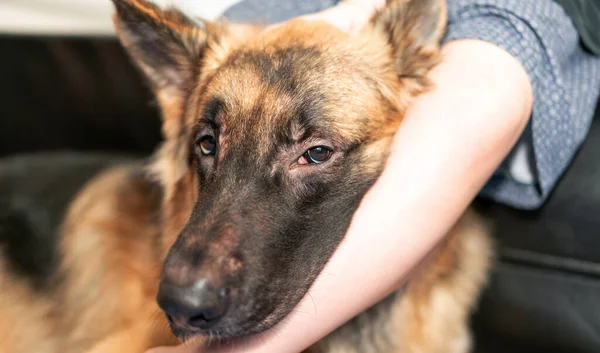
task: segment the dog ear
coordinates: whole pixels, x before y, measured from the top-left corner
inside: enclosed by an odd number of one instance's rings
[[[385,36],[392,50],[392,54],[395,70],[401,78],[408,78],[423,80],[425,75],[437,62],[440,42],[445,33],[447,17],[446,0],[387,0],[386,6],[375,14],[371,20],[371,28]]]
[[[123,45],[149,80],[163,112],[163,117],[166,123],[172,115],[182,115],[183,102],[187,97],[194,84],[193,80],[198,77],[201,61],[208,47],[217,42],[224,26],[190,18],[175,9],[164,10],[144,0],[112,0],[116,8],[116,12],[113,18],[118,35]]]

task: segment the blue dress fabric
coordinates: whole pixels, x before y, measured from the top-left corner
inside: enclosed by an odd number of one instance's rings
[[[526,71],[532,84],[534,96],[533,112],[529,124],[516,146],[482,190],[480,195],[510,206],[523,209],[534,209],[541,206],[568,165],[586,136],[594,114],[600,90],[600,57],[593,55],[583,48],[576,28],[563,8],[553,0],[448,0],[448,30],[443,42],[464,39],[478,39],[490,42],[506,50],[520,62]],[[322,10],[335,5],[338,0],[316,0],[294,1],[272,0],[243,0],[227,10],[223,16],[234,22],[248,21],[266,23],[276,23],[298,16]]]

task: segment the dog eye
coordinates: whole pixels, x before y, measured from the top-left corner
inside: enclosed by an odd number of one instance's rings
[[[214,137],[210,135],[207,135],[203,136],[197,140],[197,144],[199,147],[202,154],[206,156],[215,155],[216,153],[217,145]]]
[[[317,146],[311,148],[305,152],[303,156],[299,159],[299,164],[320,164],[325,162],[330,159],[333,152],[330,148],[323,146]]]

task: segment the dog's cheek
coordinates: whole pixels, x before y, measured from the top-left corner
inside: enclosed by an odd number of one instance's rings
[[[357,151],[356,155],[350,157],[347,163],[340,165],[338,171],[334,174],[329,175],[329,180],[320,184],[318,188],[321,193],[307,202],[303,213],[306,217],[304,224],[298,224],[300,229],[304,229],[301,236],[307,240],[301,245],[305,248],[298,252],[300,263],[302,259],[309,259],[313,263],[308,271],[313,273],[320,266],[328,260],[345,235],[349,227],[352,217],[359,206],[363,197],[379,176],[384,158],[378,163],[360,163],[367,159],[374,160],[373,156]],[[298,266],[304,266],[301,262]]]

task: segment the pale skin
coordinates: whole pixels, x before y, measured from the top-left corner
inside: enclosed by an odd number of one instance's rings
[[[430,252],[457,220],[514,145],[527,124],[532,111],[533,95],[529,78],[518,61],[502,49],[492,44],[476,40],[459,40],[448,43],[442,48],[443,60],[429,75],[436,87],[415,100],[395,136],[388,162],[380,178],[364,198],[342,243],[311,288],[309,293],[283,321],[267,332],[232,346],[215,347],[203,351],[210,353],[296,353],[305,349],[400,287],[415,266]],[[375,8],[385,2],[380,0],[352,0],[320,13],[306,17],[310,19],[323,19],[351,33],[355,32],[366,22]],[[177,347],[152,349],[150,353],[190,353],[201,351],[191,343]]]

